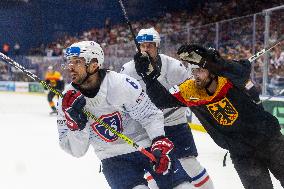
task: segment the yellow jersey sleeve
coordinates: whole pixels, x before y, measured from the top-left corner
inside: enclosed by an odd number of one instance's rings
[[[227,80],[227,79],[222,77],[218,77],[218,84],[215,93],[212,95],[208,95],[205,89],[198,89],[195,85],[194,80],[187,80],[179,85],[174,87],[171,93],[174,96],[180,101],[186,105],[189,106],[194,106],[209,103],[217,100],[224,97],[229,89],[232,88],[232,83]]]
[[[51,73],[53,72],[47,72],[45,76],[45,80],[49,80],[50,83],[49,84],[53,87],[57,86],[58,82],[58,81],[62,80],[62,76],[60,72],[56,71],[55,72]]]

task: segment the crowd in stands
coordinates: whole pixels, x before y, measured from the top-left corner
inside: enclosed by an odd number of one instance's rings
[[[140,21],[135,21],[131,22],[133,28],[136,34],[141,28],[154,27],[161,35],[162,41],[161,52],[172,56],[176,56],[176,50],[181,43],[188,42],[200,43],[206,46],[212,46],[216,48],[227,58],[234,59],[247,58],[264,47],[264,16],[261,12],[262,10],[283,4],[282,0],[276,0],[252,1],[242,0],[220,1],[215,0],[201,4],[192,12],[183,11],[167,13],[163,16]],[[106,18],[105,28],[93,28],[84,32],[78,36],[65,36],[47,45],[43,45],[36,49],[32,49],[30,53],[51,57],[62,57],[65,48],[75,42],[82,40],[94,40],[101,44],[104,49],[106,57],[106,67],[119,71],[121,65],[130,59],[135,52],[135,46],[127,24],[110,25],[110,18]],[[270,42],[274,42],[284,34],[284,9],[271,13],[270,34]],[[270,76],[276,74],[284,76],[284,51],[280,45],[271,53],[270,64]],[[263,57],[254,64],[255,78],[261,79],[263,62]],[[254,13],[257,13],[254,20]],[[254,25],[256,29],[253,31]],[[230,19],[226,21],[223,20]]]
[[[137,33],[141,27],[142,28],[154,26],[159,33],[163,36],[170,36],[171,42],[178,43],[184,40],[184,35],[178,35],[181,33],[187,32],[189,28],[195,28],[208,24],[224,20],[260,12],[264,9],[279,5],[281,5],[282,0],[277,0],[263,1],[259,2],[242,0],[224,1],[217,1],[215,0],[201,4],[192,12],[183,11],[171,13],[166,13],[162,17],[158,17],[145,20],[131,21],[133,29]],[[101,44],[106,48],[119,43],[121,49],[125,43],[126,45],[132,42],[132,36],[126,24],[119,24],[111,26],[110,23],[110,18],[107,18],[105,22],[105,28],[93,28],[88,31],[84,31],[80,36],[69,36],[67,35],[45,46],[44,54],[50,56],[60,56],[65,48],[71,44],[79,40],[94,40]],[[252,33],[252,19],[243,19],[243,20],[235,23],[230,21],[228,24],[223,23],[223,27],[218,30],[221,32],[220,36],[224,36],[223,40],[227,40],[225,45],[234,47],[235,44],[229,44],[231,39],[232,40],[240,39],[238,35],[245,33]],[[199,30],[196,32],[192,29],[193,35],[193,40],[204,38],[214,40],[215,32],[211,30],[210,32],[206,26],[201,34]],[[263,16],[260,16],[257,21],[258,28],[263,30],[263,25],[264,23]],[[241,45],[251,45],[251,39],[247,41],[244,37]],[[225,31],[231,27],[238,28],[236,30],[231,29],[230,32]],[[43,47],[39,47],[38,53],[42,51]],[[128,53],[124,54],[119,56],[127,57]],[[215,29],[214,23],[210,29]],[[112,55],[110,51],[105,54]],[[256,38],[263,38],[263,36],[259,36]],[[262,30],[257,33],[263,32]],[[230,34],[228,36],[224,34]]]

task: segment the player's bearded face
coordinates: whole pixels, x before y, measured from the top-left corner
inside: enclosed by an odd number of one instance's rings
[[[143,42],[145,43],[141,43],[140,46],[141,52],[148,52],[148,53],[150,56],[151,57],[155,59],[157,56],[158,48],[157,50],[156,43],[150,42]]]
[[[81,57],[73,57],[68,60],[68,70],[71,77],[73,83],[76,84],[81,84],[84,80],[87,75],[85,61],[85,59]]]
[[[195,68],[197,69],[194,69],[192,73],[194,77],[195,81],[195,86],[199,89],[203,89],[207,86],[210,81],[210,72],[209,74],[208,70],[200,68]]]

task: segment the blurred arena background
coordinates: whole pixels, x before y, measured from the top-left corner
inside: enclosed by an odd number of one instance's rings
[[[45,72],[50,65],[62,73],[65,82],[69,82],[69,78],[61,66],[64,62],[63,55],[66,47],[79,40],[94,40],[101,44],[106,55],[104,66],[112,70],[119,71],[122,65],[133,57],[136,49],[129,29],[124,19],[122,11],[117,0],[19,0],[1,0],[0,5],[0,50],[7,55],[44,80]],[[259,1],[237,0],[215,0],[211,1],[201,0],[179,0],[175,1],[169,0],[132,0],[124,2],[128,16],[136,34],[141,28],[154,27],[161,35],[161,52],[176,58],[176,50],[183,43],[198,43],[218,49],[222,55],[230,59],[248,58],[260,50],[284,36],[284,0],[265,0]],[[270,95],[281,96],[280,92],[284,89],[284,47],[282,43],[253,63],[251,78],[257,84],[263,95]],[[9,66],[0,59],[0,91],[32,92],[43,93],[43,87],[18,70]],[[284,111],[284,101],[275,112]]]
[[[37,75],[42,78],[45,70],[49,65],[53,65],[57,69],[62,71],[60,67],[63,61],[63,55],[65,47],[78,40],[93,40],[102,44],[106,56],[105,67],[114,70],[119,71],[122,64],[131,59],[135,52],[135,47],[129,30],[124,20],[121,9],[117,0],[23,0],[1,0],[0,5],[0,43],[2,47],[1,51],[11,57]],[[276,41],[284,34],[284,5],[283,0],[265,0],[259,1],[237,0],[215,0],[211,1],[201,0],[179,0],[175,1],[167,0],[160,1],[156,0],[133,0],[124,2],[130,20],[136,33],[140,28],[153,26],[161,33],[162,41],[161,52],[175,57],[176,51],[180,44],[188,42],[199,43],[217,48],[225,57],[233,59],[247,58],[271,43]],[[263,94],[276,95],[284,86],[284,54],[283,45],[279,45],[269,53],[256,61],[253,65],[251,77],[262,89]],[[0,81],[31,81],[24,74],[13,68],[8,67],[5,63],[0,62]],[[11,83],[1,87],[13,90]],[[37,86],[33,86],[33,90],[38,91]],[[66,74],[64,79],[68,81]]]
[[[63,55],[67,46],[79,40],[94,40],[101,44],[105,53],[105,60],[104,67],[112,70],[119,71],[124,63],[132,59],[136,49],[129,29],[124,19],[122,11],[117,0],[0,0],[0,51],[13,59],[43,80],[48,67],[51,66],[62,73],[66,83],[70,81],[62,66],[64,59]],[[100,161],[93,163],[94,153],[90,153],[82,160],[78,160],[66,154],[59,148],[56,127],[56,117],[47,116],[49,109],[44,92],[44,88],[20,71],[10,66],[0,59],[0,117],[2,129],[0,147],[3,153],[0,159],[0,188],[71,188],[108,188],[103,176],[99,171]],[[183,43],[198,43],[218,49],[225,58],[234,59],[249,58],[257,52],[284,37],[284,0],[278,0],[147,0],[123,0],[124,4],[131,23],[136,35],[141,28],[153,27],[160,32],[162,38],[160,52],[177,58],[176,49]],[[263,102],[265,109],[278,118],[284,135],[284,98],[280,93],[284,88],[284,41],[272,50],[254,62],[251,77],[263,93],[262,100],[268,99],[267,95],[279,97]],[[214,144],[207,134],[193,131],[200,153],[199,157],[211,174],[218,189],[241,189],[241,183],[231,163],[225,168],[221,167],[225,151]],[[203,129],[194,115],[189,111],[187,116],[192,128],[199,130]],[[84,171],[84,179],[92,182],[85,182],[82,186],[82,180],[74,179],[73,170]],[[274,178],[273,182],[276,189],[282,188]],[[95,177],[97,186],[92,184]]]

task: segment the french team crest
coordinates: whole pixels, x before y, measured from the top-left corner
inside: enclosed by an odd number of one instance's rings
[[[121,116],[119,112],[113,112],[115,113],[104,115],[102,115],[99,119],[110,126],[118,132],[120,132],[120,134],[123,130],[122,125],[122,120]],[[109,130],[99,123],[96,122],[91,125],[91,126],[96,134],[101,137],[104,141],[109,142],[113,142],[117,140],[119,138]]]
[[[238,117],[238,113],[237,111],[227,98],[223,98],[223,99],[215,103],[214,103],[207,105],[207,107],[209,111],[213,116],[217,122],[221,125],[227,126],[231,126],[235,121]]]

